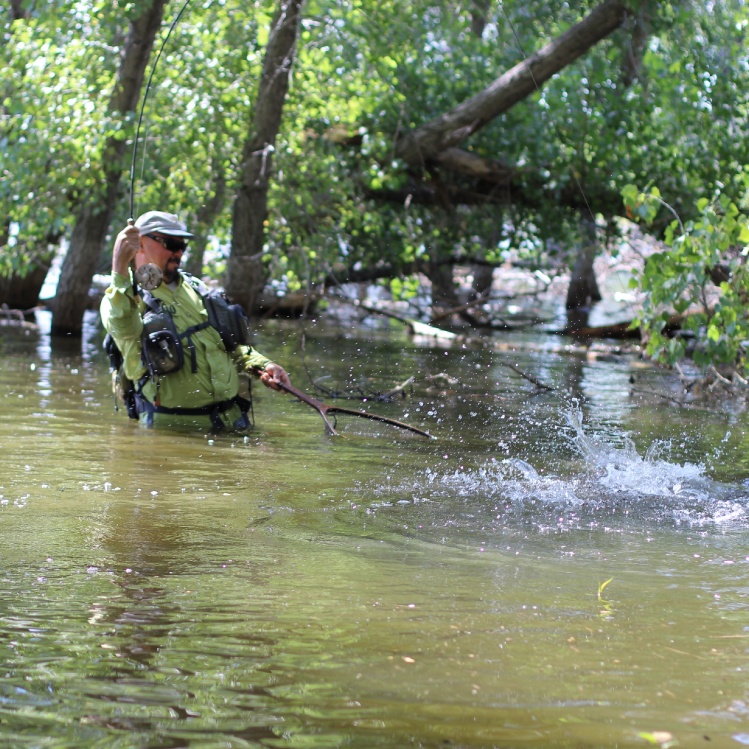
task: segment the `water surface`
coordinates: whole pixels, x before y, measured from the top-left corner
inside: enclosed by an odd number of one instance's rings
[[[439,439],[428,441],[369,422],[339,419],[342,438],[328,437],[317,414],[286,396],[255,388],[256,429],[248,439],[144,429],[113,412],[107,368],[93,319],[83,342],[52,341],[43,334],[4,331],[0,343],[0,654],[0,745],[11,747],[446,747],[737,746],[749,744],[749,617],[746,416],[734,409],[684,410],[646,392],[658,374],[623,356],[606,362],[558,351],[539,337],[535,347],[502,352],[443,349],[391,332],[267,326],[258,333],[258,349],[287,365],[296,384],[310,391],[307,370],[329,387],[390,388],[414,374],[417,383],[412,397],[366,407],[430,430]],[[544,394],[503,364],[509,361],[556,388]]]

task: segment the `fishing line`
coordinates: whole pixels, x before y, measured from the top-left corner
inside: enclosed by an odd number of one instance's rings
[[[185,0],[179,11],[173,20],[164,39],[158,51],[150,72],[140,109],[136,130],[133,148],[133,152],[130,170],[130,200],[129,213],[131,222],[134,218],[134,194],[135,172],[138,144],[145,107],[150,91],[153,78],[162,54],[174,29],[178,23],[191,0]],[[143,170],[145,167],[145,154],[144,152],[143,165]]]
[[[521,54],[523,57],[523,62],[526,62],[529,58],[524,49],[514,25],[508,15],[503,2],[500,2],[499,5],[511,30]],[[595,222],[595,217],[586,196],[581,184],[573,170],[572,176],[581,195],[591,219]],[[567,146],[554,120],[552,118],[551,125],[561,145]],[[528,71],[537,92],[542,95],[541,89],[533,74],[532,67],[528,66]]]
[[[134,190],[138,143],[146,104],[155,72],[164,49],[174,29],[191,0],[185,0],[170,26],[167,33],[160,46],[149,75],[139,113],[133,147],[133,151],[130,172],[130,200],[128,225],[134,225]],[[150,292],[155,289],[161,284],[163,276],[161,269],[153,263],[146,263],[136,268],[134,257],[130,263],[133,280],[133,296],[139,296],[138,286]],[[142,180],[145,168],[145,144],[141,176]]]

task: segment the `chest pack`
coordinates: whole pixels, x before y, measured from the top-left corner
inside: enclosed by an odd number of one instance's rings
[[[184,348],[181,341],[181,335],[177,330],[171,313],[154,297],[149,292],[143,291],[143,298],[149,309],[143,316],[142,349],[142,357],[151,377],[163,376],[179,370],[184,366]],[[198,326],[193,325],[194,329],[188,329],[185,333],[190,336],[191,344],[191,334],[196,331]],[[146,300],[146,295],[151,298]]]
[[[209,289],[203,282],[191,275],[182,272],[182,277],[201,298],[208,314],[208,321],[190,327],[183,331],[178,331],[171,313],[162,303],[148,291],[142,291],[142,298],[148,308],[143,317],[142,350],[143,360],[152,378],[164,376],[180,370],[184,366],[186,346],[189,351],[192,371],[198,372],[194,344],[192,338],[193,334],[207,327],[212,327],[218,332],[228,352],[233,352],[238,346],[251,344],[249,320],[243,308],[239,305],[230,303],[224,292],[219,289]]]

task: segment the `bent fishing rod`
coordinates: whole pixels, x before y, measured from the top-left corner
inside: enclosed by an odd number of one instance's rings
[[[145,108],[150,91],[153,78],[162,54],[174,30],[191,0],[185,0],[172,22],[160,46],[150,72],[141,104],[135,134],[129,178],[129,212],[128,225],[134,225],[134,196],[135,174],[138,146]],[[138,293],[138,286],[148,291],[156,289],[162,282],[163,274],[160,268],[154,264],[150,263],[145,264],[136,269],[134,258],[131,262],[131,269],[133,276],[133,290],[136,297]],[[145,154],[143,163],[145,164]]]

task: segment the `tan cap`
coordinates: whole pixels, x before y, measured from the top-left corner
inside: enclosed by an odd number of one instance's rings
[[[187,231],[186,224],[180,220],[176,215],[159,211],[150,211],[139,216],[134,225],[139,230],[142,235],[157,233],[170,236],[190,238],[195,235]]]

